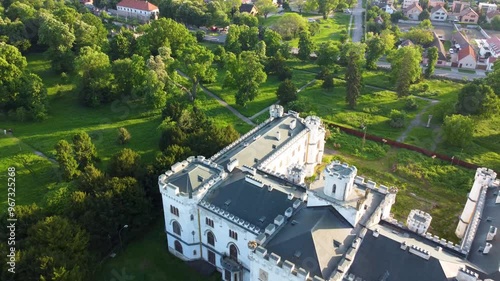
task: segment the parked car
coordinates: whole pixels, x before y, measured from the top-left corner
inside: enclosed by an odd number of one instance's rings
[[[449,51],[450,54],[452,54],[456,51],[452,48],[450,48]]]
[[[353,12],[349,9],[346,9],[343,11],[347,14],[351,14]]]

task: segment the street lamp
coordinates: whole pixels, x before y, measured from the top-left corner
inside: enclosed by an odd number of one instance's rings
[[[123,249],[122,245],[121,232],[124,228],[128,228],[128,225],[124,225],[119,231],[120,248],[121,251]]]

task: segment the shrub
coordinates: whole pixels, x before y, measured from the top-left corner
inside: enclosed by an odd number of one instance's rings
[[[417,109],[418,109],[418,104],[416,103],[416,99],[413,97],[407,97],[405,100],[405,104],[404,108],[409,111],[413,111]]]
[[[390,118],[390,126],[394,128],[400,128],[404,127],[406,115],[404,111],[392,110],[391,109]]]
[[[131,138],[131,135],[126,128],[122,127],[118,129],[118,138],[117,140],[119,144],[125,144],[129,142]]]
[[[196,32],[196,38],[198,42],[202,42],[203,41],[205,36],[205,32],[201,30],[200,30]]]

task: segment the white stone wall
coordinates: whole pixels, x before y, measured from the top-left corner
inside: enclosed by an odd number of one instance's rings
[[[150,17],[151,15],[155,13],[159,13],[159,11],[158,9],[151,11],[146,11],[130,8],[121,6],[117,6],[117,10],[121,12],[126,12],[131,14],[138,15],[146,17]]]
[[[238,260],[245,269],[242,270],[243,280],[251,280],[249,273],[246,269],[250,269],[248,241],[256,241],[256,235],[248,231],[242,227],[230,221],[203,208],[199,208],[200,214],[200,226],[202,235],[203,251],[203,259],[208,261],[207,247],[213,247],[208,245],[207,236],[208,231],[212,231],[216,239],[214,248],[216,255],[216,265],[218,269],[222,271],[220,263],[221,256],[225,253],[228,257],[230,255],[229,248],[231,244],[237,245],[238,253]],[[229,235],[229,229],[238,233],[238,240],[233,239]],[[206,226],[206,218],[208,217],[214,221],[214,227]]]

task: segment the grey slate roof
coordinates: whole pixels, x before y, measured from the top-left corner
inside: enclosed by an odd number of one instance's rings
[[[288,260],[300,267],[310,272],[311,276],[317,276],[327,279],[336,267],[341,258],[342,254],[348,249],[345,245],[350,245],[354,239],[356,235],[351,235],[352,227],[334,208],[330,206],[324,207],[304,207],[299,210],[293,215],[282,229],[264,245],[269,253],[274,253],[280,256],[283,261]],[[337,244],[334,248],[334,239]]]
[[[432,46],[436,47],[438,50],[438,60],[445,61],[446,61],[446,51],[443,44],[436,33],[434,31],[433,33],[433,41]]]
[[[469,261],[477,266],[494,280],[500,280],[500,241],[499,237],[500,233],[500,204],[495,204],[496,197],[495,193],[499,193],[498,188],[492,188],[487,191],[486,198],[481,221],[478,228],[468,256]],[[486,255],[482,254],[479,250],[480,247],[484,247],[486,242],[485,240],[487,234],[491,226],[497,227],[497,233],[496,238],[488,242],[492,244],[490,252]]]
[[[191,164],[187,167],[181,172],[172,176],[169,180],[170,183],[178,187],[180,192],[189,194],[195,191],[205,182],[217,173],[214,170],[201,164],[197,163],[198,164]]]
[[[221,186],[212,189],[205,195],[204,200],[226,211],[231,214],[252,224],[263,230],[271,223],[273,223],[276,216],[284,214],[287,208],[292,207],[294,200],[289,200],[287,194],[275,189],[269,191],[267,187],[260,187],[245,181],[245,174],[240,170],[235,168]]]
[[[349,272],[364,280],[381,280],[382,277],[386,276],[385,281],[446,281],[448,280],[444,272],[438,259],[431,257],[427,260],[410,253],[408,250],[402,250],[399,243],[380,234],[377,238],[373,236],[373,231],[369,230],[363,239]]]

